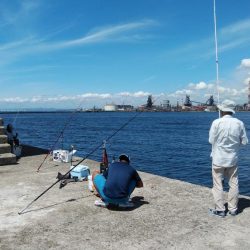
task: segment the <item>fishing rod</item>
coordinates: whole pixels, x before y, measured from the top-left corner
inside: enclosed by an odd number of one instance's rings
[[[103,142],[102,142],[94,148],[94,149],[72,168],[61,177],[63,178],[60,178],[50,186],[46,189],[31,202],[23,209],[19,212],[18,213],[19,215],[23,214],[26,209],[27,211],[27,207],[28,208],[36,201],[48,191],[59,182],[66,176],[75,168],[81,163],[85,160],[101,147],[103,144]],[[135,112],[137,113],[126,122],[118,129],[112,134],[105,139],[104,141],[107,142],[113,137],[120,131],[125,127],[143,112]]]
[[[213,4],[214,14],[214,31],[215,45],[215,49],[216,65],[216,81],[217,97],[217,104],[218,102],[217,106],[220,102],[219,87],[219,66],[218,53],[218,49],[217,32],[217,28],[216,11],[216,0],[214,0],[214,6]],[[219,113],[219,118],[220,116],[220,111]]]
[[[83,102],[81,102],[68,119],[65,124],[63,128],[53,144],[52,145],[48,151],[48,152],[42,162],[39,166],[37,170],[38,173],[40,169],[46,160],[47,158],[50,154],[50,153],[55,147],[61,137],[63,136],[64,132],[70,123],[72,119],[75,114],[76,112],[77,114],[78,109],[82,103]]]

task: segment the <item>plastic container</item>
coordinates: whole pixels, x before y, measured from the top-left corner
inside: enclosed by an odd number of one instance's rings
[[[70,172],[72,178],[76,177],[79,179],[77,180],[82,180],[87,179],[90,174],[90,171],[88,166],[83,165],[79,165],[74,168],[74,167],[75,166],[71,166],[70,169],[75,168],[72,170]]]

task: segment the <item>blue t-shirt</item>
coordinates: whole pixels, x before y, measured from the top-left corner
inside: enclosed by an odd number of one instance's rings
[[[107,171],[103,174],[106,179],[107,179],[105,185],[104,189],[103,191],[106,196],[112,199],[119,199],[128,197],[129,187],[130,184],[133,179],[137,182],[141,180],[137,172],[133,167],[126,163],[122,162],[115,162],[110,165]]]

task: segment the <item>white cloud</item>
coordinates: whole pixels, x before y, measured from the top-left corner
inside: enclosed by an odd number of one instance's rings
[[[34,15],[34,11],[36,10],[40,10],[41,3],[40,0],[32,1],[34,0],[23,0],[19,2],[18,2],[16,6],[13,3],[12,8],[8,7],[7,9],[6,4],[0,4],[0,18],[1,22],[0,27],[8,26],[13,25],[17,26],[24,21],[33,17]]]
[[[217,89],[217,85],[214,83],[206,83],[202,81],[198,83],[192,83],[188,85],[188,88],[193,90],[193,98],[191,95],[191,99],[196,98],[196,97],[201,99],[206,98],[212,94],[216,100],[219,92],[219,96],[221,101],[224,99],[231,99],[237,102],[242,104],[247,102],[248,95],[248,86],[250,79],[249,75],[250,71],[250,58],[246,58],[242,60],[239,66],[227,77],[229,79],[221,79],[219,83],[218,90]],[[240,29],[240,26],[235,26],[235,31],[232,26],[231,33],[235,32]],[[230,33],[228,28],[227,32]]]
[[[250,29],[250,19],[244,19],[227,26],[221,29],[221,35],[227,35],[225,36],[234,35],[238,35],[240,33],[244,33],[249,31]]]
[[[249,85],[250,81],[250,77],[249,77],[245,79],[244,82],[245,85]]]
[[[4,44],[0,44],[0,58],[4,59],[0,64],[6,64],[16,60],[23,56],[34,54],[47,52],[54,51],[86,45],[90,44],[99,43],[110,41],[121,42],[127,42],[136,41],[137,33],[143,32],[147,28],[157,25],[157,22],[153,20],[140,20],[142,21],[133,22],[122,24],[115,25],[107,27],[103,27],[96,29],[77,39],[72,39],[72,40],[52,42],[47,40],[49,36],[44,36],[41,38],[33,36],[29,36],[18,41],[11,41]],[[141,35],[139,40],[143,40]],[[123,40],[124,35],[127,37]]]
[[[233,97],[237,96],[241,96],[243,94],[247,94],[247,88],[238,89],[225,87],[221,86],[219,86],[218,89],[219,89],[219,93],[222,94],[223,94],[223,96]]]
[[[238,38],[234,38],[234,40],[232,41],[228,41],[223,44],[219,47],[219,51],[220,53],[223,52],[233,49],[238,47],[243,46],[246,44],[248,45],[250,41],[250,37],[245,38],[245,37],[240,38],[240,37]]]
[[[248,46],[250,42],[250,18],[242,20],[231,24],[223,28],[218,31],[218,34],[220,38],[219,46],[218,48],[220,53],[234,49],[240,47],[247,45]]]
[[[136,98],[145,97],[151,94],[149,92],[139,91],[137,92],[132,93],[130,92],[121,92],[116,94],[117,96],[128,97],[134,97]]]
[[[190,83],[187,87],[176,91],[170,94],[163,94],[165,93],[155,94],[151,93],[142,91],[134,92],[106,93],[85,93],[78,95],[70,95],[46,96],[20,97],[8,97],[0,99],[0,103],[5,105],[10,104],[20,108],[31,107],[61,107],[66,108],[68,107],[73,108],[80,107],[87,108],[95,106],[102,107],[107,103],[111,103],[120,104],[124,103],[133,105],[138,106],[146,103],[148,95],[152,94],[154,100],[159,104],[163,100],[170,100],[171,104],[175,104],[177,100],[184,100],[186,95],[190,95],[190,100],[198,102],[205,103],[209,97],[213,94],[208,92],[209,88],[208,89],[209,84],[206,84],[207,88],[206,89],[200,88],[193,89],[189,89]],[[247,99],[248,87],[240,88],[239,89],[222,86],[219,86],[219,92],[221,101],[225,99],[231,99],[239,103],[245,103],[241,100]],[[216,102],[217,96],[214,92],[214,96]]]
[[[124,34],[125,33],[144,28],[149,27],[153,25],[156,25],[156,22],[152,20],[143,20],[137,22],[129,23],[118,25],[107,27],[102,27],[102,28],[89,33],[85,36],[78,39],[62,42],[57,43],[53,45],[52,43],[51,45],[53,49],[57,48],[61,48],[75,46],[103,41],[105,40],[115,38],[113,37],[122,33]]]
[[[213,95],[216,102],[219,90],[219,96],[221,101],[225,99],[231,99],[241,104],[247,102],[248,87],[248,83],[250,79],[250,77],[246,77],[246,70],[239,70],[239,66],[237,71],[235,79],[231,79],[227,82],[225,79],[219,83],[218,90],[216,84],[210,83],[206,83],[205,81],[201,81],[197,83],[189,83],[187,86],[168,95],[168,97],[173,98],[178,98],[184,100],[186,95],[190,95],[190,99],[199,102],[205,103],[210,96]],[[242,65],[248,65],[248,61],[243,61]],[[242,79],[245,79],[243,84]]]
[[[112,95],[108,93],[101,94],[95,93],[87,93],[77,96],[84,99],[87,98],[99,98],[104,99],[113,97],[112,96]]]
[[[14,97],[9,97],[7,98],[2,98],[0,101],[4,103],[19,103],[28,102],[29,100],[28,98]]]
[[[129,92],[122,92],[118,93],[118,96],[126,97],[130,97],[131,95],[131,93]]]
[[[249,18],[231,24],[220,29],[218,29],[218,35],[219,39],[218,48],[219,53],[226,52],[235,49],[239,47],[249,46],[250,42],[250,18]],[[176,55],[183,54],[190,54],[194,59],[194,55],[195,56],[200,59],[201,58],[207,60],[214,56],[215,52],[214,45],[214,37],[210,36],[205,38],[198,41],[194,41],[188,44],[184,44],[180,47],[172,50],[166,53],[166,56],[172,55],[178,54]],[[181,58],[188,58],[190,64],[190,56]]]
[[[197,84],[196,87],[197,90],[207,89],[207,84],[205,82],[201,82]]]
[[[194,92],[192,90],[186,89],[181,89],[183,90],[178,90],[173,93],[172,93],[168,95],[169,97],[178,98],[182,97],[186,95],[190,95]]]
[[[13,42],[11,42],[6,44],[0,45],[0,51],[6,51],[20,47],[26,45],[31,39],[31,37],[27,38],[17,41]]]
[[[32,104],[38,103],[42,104],[43,103],[63,103],[69,101],[76,101],[80,102],[84,100],[89,101],[87,100],[98,101],[96,102],[103,100],[115,100],[119,103],[121,101],[121,97],[129,97],[137,99],[141,98],[144,99],[151,93],[140,91],[132,93],[130,92],[124,92],[112,94],[110,93],[85,93],[80,95],[70,96],[60,95],[51,97],[45,96],[34,96],[29,98],[15,97],[9,97],[0,99],[0,103],[34,103]]]
[[[83,45],[88,44],[102,42],[108,40],[117,39],[117,36],[130,32],[136,31],[158,24],[153,20],[144,20],[135,22],[118,25],[108,26],[110,27],[103,27],[97,30],[90,32],[85,36],[73,40],[53,42],[46,42],[42,39],[35,39],[31,40],[30,38],[23,39],[23,41],[18,41],[10,42],[9,44],[5,44],[0,47],[1,50],[14,48],[19,49],[23,46],[27,51],[25,52],[31,52],[48,51],[61,49]],[[25,48],[25,45],[27,40],[31,42]],[[133,37],[135,36],[130,36]]]
[[[209,89],[213,87],[213,84],[206,84],[206,83],[202,81],[196,84],[192,83],[191,83],[188,85],[190,88],[196,90],[200,90]]]
[[[141,91],[137,91],[139,92],[135,92],[132,96],[137,97],[145,97],[149,95],[150,95],[150,93]]]
[[[250,70],[250,59],[245,59],[241,60],[241,63],[239,67],[242,68],[249,68]]]

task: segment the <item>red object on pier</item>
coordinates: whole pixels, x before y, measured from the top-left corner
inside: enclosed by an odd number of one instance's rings
[[[104,166],[108,166],[108,157],[106,149],[107,148],[103,148],[102,162],[104,165]]]

